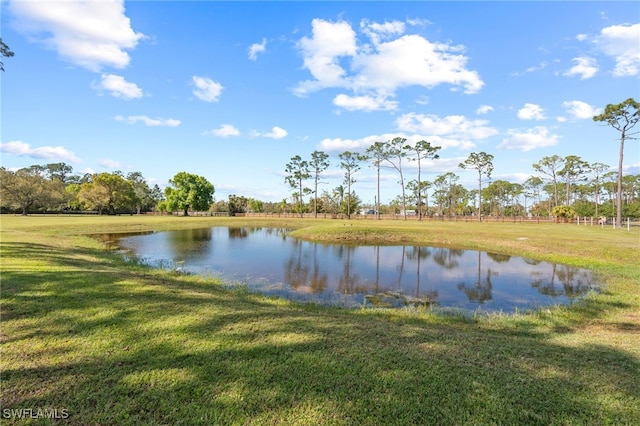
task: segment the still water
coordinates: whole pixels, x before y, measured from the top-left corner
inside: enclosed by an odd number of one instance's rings
[[[113,245],[152,266],[183,270],[189,273],[216,276],[244,285],[255,291],[296,300],[348,307],[367,306],[401,307],[408,306],[425,306],[473,311],[510,313],[559,304],[567,304],[599,287],[591,271],[570,266],[530,260],[506,255],[446,248],[407,246],[353,246],[310,243],[288,236],[286,229],[213,227],[204,229],[181,230],[119,237]]]

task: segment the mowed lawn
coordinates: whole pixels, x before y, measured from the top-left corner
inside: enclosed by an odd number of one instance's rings
[[[468,425],[489,424],[640,425],[640,231],[560,224],[279,219],[121,216],[111,217],[26,217],[4,216],[0,218],[1,258],[1,414],[3,424],[47,424],[46,416],[58,416],[57,422],[76,425],[277,425]],[[232,290],[216,280],[155,270],[128,262],[84,234],[206,227],[220,225],[290,227],[298,238],[349,243],[377,243],[442,246],[484,250],[570,264],[594,270],[605,284],[604,291],[568,308],[555,308],[513,316],[444,316],[422,311],[323,308]]]

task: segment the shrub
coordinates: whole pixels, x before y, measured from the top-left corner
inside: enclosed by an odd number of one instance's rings
[[[565,223],[570,221],[577,216],[576,212],[573,207],[564,205],[560,205],[562,206],[557,206],[552,209],[552,215],[556,218],[556,222],[558,222],[562,219]]]

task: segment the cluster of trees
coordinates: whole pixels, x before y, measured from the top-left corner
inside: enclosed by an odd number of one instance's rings
[[[437,159],[439,148],[423,140],[411,145],[403,138],[395,138],[386,142],[374,142],[363,154],[346,151],[338,155],[344,174],[343,184],[318,196],[318,185],[320,174],[329,167],[328,154],[315,150],[308,161],[296,155],[287,163],[285,180],[292,190],[297,212],[302,213],[309,210],[303,203],[303,196],[313,194],[312,202],[314,217],[318,212],[345,213],[348,217],[359,208],[360,201],[351,186],[356,183],[355,174],[364,162],[370,162],[377,170],[378,182],[375,212],[379,215],[382,209],[380,202],[380,167],[391,167],[398,173],[401,195],[392,204],[401,206],[400,211],[406,218],[408,202],[420,219],[426,214],[476,214],[481,221],[482,215],[552,215],[566,218],[572,216],[613,216],[615,210],[616,222],[621,225],[623,215],[629,217],[640,217],[640,175],[623,175],[622,170],[625,141],[638,133],[630,132],[640,119],[640,103],[630,98],[621,103],[607,105],[603,113],[592,118],[597,122],[604,122],[620,132],[620,152],[617,172],[606,172],[611,166],[601,163],[588,163],[578,156],[549,156],[532,165],[540,176],[532,176],[522,184],[512,183],[502,180],[492,182],[483,189],[483,184],[490,181],[493,170],[493,156],[484,152],[472,152],[465,161],[459,164],[459,168],[476,170],[478,174],[478,190],[468,190],[458,184],[459,177],[451,171],[436,177],[433,182],[422,180],[422,161]],[[418,162],[417,179],[406,181],[403,169],[403,160]],[[430,188],[437,207],[428,208]],[[602,201],[603,190],[608,194],[608,200]],[[547,192],[548,198],[544,201],[540,195]],[[305,184],[313,179],[313,189]],[[561,197],[560,186],[564,187]]]
[[[74,175],[71,166],[64,163],[31,166],[13,172],[0,167],[0,206],[3,210],[16,209],[25,214],[31,211],[95,211],[101,213],[182,212],[186,215],[191,211],[225,212],[232,215],[245,212],[298,213],[312,212],[317,217],[318,213],[343,214],[349,218],[363,205],[354,188],[363,163],[374,167],[377,174],[377,194],[372,211],[378,215],[385,213],[415,214],[421,219],[426,215],[476,215],[480,220],[484,215],[499,216],[521,216],[525,215],[567,217],[575,216],[615,216],[619,225],[623,217],[640,217],[640,175],[622,175],[624,141],[633,137],[631,130],[639,119],[640,104],[630,98],[621,104],[607,106],[603,114],[593,117],[594,121],[603,121],[621,133],[618,171],[609,171],[611,166],[598,162],[590,163],[575,155],[563,157],[556,155],[544,157],[532,166],[538,174],[529,178],[522,184],[499,180],[491,181],[494,156],[483,152],[473,152],[458,167],[477,171],[477,189],[469,190],[459,184],[459,177],[453,172],[442,173],[431,182],[422,178],[426,160],[438,160],[440,147],[423,140],[411,145],[399,137],[386,142],[375,142],[362,153],[344,151],[338,155],[339,165],[344,172],[342,184],[329,191],[317,192],[323,174],[330,166],[329,155],[321,151],[313,151],[307,160],[296,154],[285,166],[285,181],[292,191],[292,200],[271,203],[233,194],[225,201],[214,202],[214,186],[203,177],[185,172],[178,172],[163,191],[156,185],[150,187],[139,171],[125,175],[121,172]],[[383,167],[395,170],[399,176],[400,195],[385,207],[380,202],[380,174]],[[406,175],[406,165],[408,161],[417,163],[417,175],[411,180]]]
[[[88,174],[80,175],[73,174],[72,167],[64,163],[52,163],[44,165],[35,165],[14,171],[0,168],[0,197],[3,210],[18,209],[24,215],[33,211],[96,211],[100,213],[138,213],[155,209],[160,201],[164,200],[163,192],[157,185],[150,187],[140,172],[132,172],[125,176],[122,172]]]
[[[233,215],[246,212],[265,213],[318,213],[349,216],[360,210],[363,204],[353,188],[356,182],[355,173],[366,160],[354,153],[343,153],[338,157],[345,172],[345,181],[332,190],[324,190],[317,198],[315,188],[305,195],[312,195],[305,201],[295,193],[291,200],[285,199],[278,202],[268,202],[233,194],[227,200],[213,201],[214,187],[203,177],[184,172],[177,173],[163,191],[156,185],[150,187],[139,172],[132,172],[125,176],[121,172],[74,175],[71,167],[63,163],[30,166],[13,172],[0,167],[0,198],[3,211],[18,211],[23,214],[38,211],[68,212],[93,211],[110,214],[129,214],[153,211],[162,212],[180,211],[188,215],[190,211],[224,212]],[[531,177],[521,184],[502,180],[485,181],[491,170],[491,156],[483,153],[471,154],[465,167],[478,167],[478,189],[467,189],[459,183],[460,177],[452,171],[440,174],[430,181],[418,176],[407,181],[404,170],[405,191],[387,204],[376,203],[374,213],[393,214],[410,211],[420,217],[439,215],[451,216],[460,215],[520,216],[528,215],[540,216],[576,214],[584,217],[615,216],[616,210],[618,174],[603,163],[589,163],[576,156],[561,157],[556,155],[543,158],[532,166],[540,174]],[[621,176],[622,214],[626,217],[640,217],[640,174],[628,175]],[[305,172],[298,171],[288,176],[297,176],[296,187],[305,194]],[[307,179],[315,185],[320,182],[321,174],[314,168]],[[379,173],[379,167],[386,165],[379,158],[369,162]],[[328,163],[328,157],[317,151],[314,156]],[[569,205],[571,210],[556,210]],[[398,174],[402,164],[396,162]]]
[[[419,206],[425,186],[421,179],[421,161],[438,158],[437,152],[441,147],[432,145],[428,142],[423,140],[411,145],[406,143],[406,139],[398,137],[386,142],[376,142],[369,147],[364,154],[347,151],[339,154],[340,166],[344,171],[343,183],[330,192],[324,191],[319,197],[317,188],[321,173],[328,168],[330,164],[328,155],[321,151],[314,151],[311,155],[309,160],[303,160],[299,155],[293,156],[284,169],[288,174],[284,179],[293,191],[293,197],[297,206],[297,213],[304,214],[303,197],[313,193],[313,214],[317,217],[319,203],[330,209],[332,213],[345,213],[349,219],[352,213],[356,212],[360,202],[352,187],[357,182],[355,174],[361,169],[362,163],[370,161],[377,169],[378,189],[376,199],[376,213],[380,215],[380,170],[382,166],[392,167],[398,172],[402,191],[402,210],[406,212],[407,199],[406,194],[407,187],[416,189]],[[417,161],[418,167],[418,179],[405,184],[405,180],[402,166],[405,159],[409,161]],[[307,187],[304,182],[313,179],[314,188]]]
[[[387,205],[376,204],[374,211],[384,214],[403,214],[409,211],[419,217],[439,215],[452,216],[458,215],[503,216],[565,216],[567,211],[583,217],[615,216],[616,210],[618,173],[603,163],[589,163],[576,156],[561,157],[556,155],[545,157],[532,166],[540,175],[533,175],[521,184],[502,180],[489,180],[493,168],[491,155],[481,152],[472,154],[458,167],[475,169],[478,173],[478,189],[467,189],[459,183],[461,177],[451,171],[438,175],[431,181],[419,177],[406,181],[404,195],[399,195]],[[342,161],[341,165],[345,170],[345,185],[340,185],[330,191],[323,191],[318,197],[312,196],[316,192],[307,188],[307,193],[312,195],[308,202],[300,202],[300,182],[304,182],[305,173],[296,172],[296,189],[290,211],[298,213],[327,213],[348,215],[359,210],[362,204],[355,191],[345,189],[355,182],[353,173],[359,166]],[[640,174],[622,176],[622,214],[626,217],[640,217]],[[246,211],[268,211],[261,207],[249,207]],[[350,153],[342,153],[340,158],[354,158]],[[399,180],[401,188],[406,176],[403,171],[403,178]],[[557,209],[563,206],[570,206],[571,210]],[[379,167],[378,162],[371,162],[374,167]],[[401,168],[399,164],[396,170],[400,173]],[[270,207],[269,211],[283,211],[274,209]],[[301,191],[305,195],[305,186]]]
[[[24,216],[33,211],[48,212],[64,212],[68,213],[90,211],[111,214],[138,214],[151,211],[167,212],[182,211],[187,215],[190,210],[208,210],[213,202],[214,186],[203,177],[185,172],[177,173],[163,192],[158,185],[150,187],[140,172],[132,172],[126,175],[120,172],[74,175],[72,167],[64,163],[52,163],[44,165],[35,165],[14,171],[0,168],[0,208],[4,211],[19,210]]]

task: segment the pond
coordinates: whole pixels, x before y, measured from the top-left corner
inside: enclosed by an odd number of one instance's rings
[[[175,269],[189,273],[219,277],[264,294],[280,296],[290,299],[344,307],[381,306],[386,307],[426,306],[439,309],[511,313],[560,304],[569,304],[599,287],[591,271],[575,267],[486,252],[446,248],[410,246],[357,246],[306,242],[289,236],[286,229],[258,228],[211,227],[207,228],[128,235],[117,234],[102,236],[103,241],[111,240],[111,246],[151,266]]]

